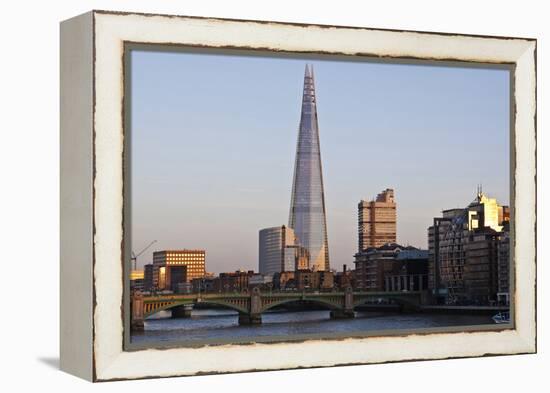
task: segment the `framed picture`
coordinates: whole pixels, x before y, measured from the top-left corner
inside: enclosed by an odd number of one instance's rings
[[[536,352],[536,39],[497,37],[160,15],[93,11],[61,23],[61,369],[85,379],[99,381],[527,353]]]

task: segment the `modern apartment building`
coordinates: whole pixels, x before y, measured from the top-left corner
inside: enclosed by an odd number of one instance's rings
[[[509,273],[505,270],[505,266],[501,266],[499,271],[499,249],[504,254],[509,251],[504,249],[500,244],[506,240],[509,224],[509,207],[499,205],[495,198],[489,198],[479,190],[475,200],[466,207],[444,210],[442,217],[434,217],[433,225],[428,228],[429,262],[429,287],[439,303],[456,304],[469,304],[486,305],[497,301],[497,293],[503,294]],[[506,258],[503,254],[500,259]]]

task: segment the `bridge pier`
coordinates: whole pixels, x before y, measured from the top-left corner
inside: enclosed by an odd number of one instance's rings
[[[187,305],[183,305],[174,307],[171,310],[171,317],[174,318],[190,318],[192,313],[193,307],[192,303]]]
[[[238,319],[239,325],[257,325],[262,323],[262,318],[261,314],[257,313],[258,314],[251,314],[239,313],[239,317]]]
[[[436,300],[435,298],[430,291],[425,290],[421,292],[420,299],[420,306],[425,305],[434,305],[436,304]]]
[[[144,321],[142,320],[133,320],[131,324],[131,331],[134,332],[144,332]]]
[[[355,314],[353,310],[354,301],[353,300],[353,289],[350,287],[346,287],[344,294],[344,309],[338,309],[330,311],[330,319],[347,319],[354,318]]]
[[[143,296],[140,291],[136,291],[132,294],[131,301],[131,319],[130,328],[132,332],[144,332],[144,321],[143,304],[144,306]]]
[[[254,287],[250,296],[249,313],[243,313],[239,312],[239,325],[256,325],[262,323],[262,318],[261,314],[262,310],[262,301],[260,291],[258,287]]]

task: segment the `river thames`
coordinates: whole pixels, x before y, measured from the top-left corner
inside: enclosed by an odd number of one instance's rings
[[[311,335],[345,333],[355,334],[363,332],[402,329],[406,331],[412,329],[491,324],[495,324],[489,315],[428,314],[424,313],[413,314],[392,312],[357,311],[355,319],[330,319],[329,312],[324,310],[304,311],[285,311],[267,312],[262,315],[262,325],[238,325],[238,313],[228,310],[206,309],[193,310],[191,318],[182,318],[172,319],[169,311],[163,311],[158,313],[153,317],[146,319],[144,332],[132,335],[131,341],[136,344],[147,345],[179,343],[188,344],[199,343],[205,340],[232,340],[241,341],[246,338],[253,342],[255,337],[278,336]]]

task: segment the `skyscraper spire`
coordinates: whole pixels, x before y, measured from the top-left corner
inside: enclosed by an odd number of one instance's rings
[[[311,65],[306,65],[305,69],[301,116],[298,136],[289,220],[289,227],[293,228],[299,245],[307,249],[309,256],[309,266],[312,270],[321,271],[330,270],[324,194],[317,113],[313,69]]]

